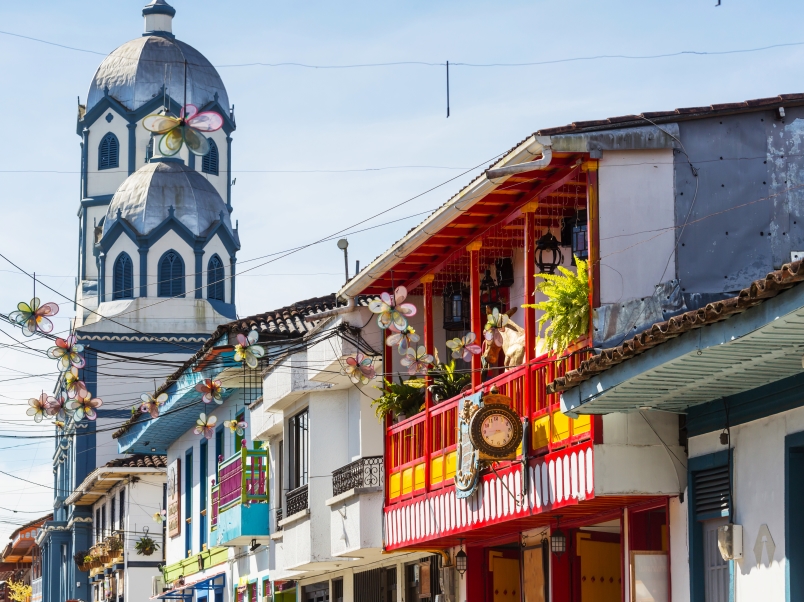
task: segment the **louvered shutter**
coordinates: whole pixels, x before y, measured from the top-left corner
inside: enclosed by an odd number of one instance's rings
[[[172,263],[171,258],[173,257],[173,253],[169,253],[164,256],[160,265],[159,274],[159,287],[158,296],[163,297],[172,297],[171,291]]]
[[[707,469],[694,473],[695,502],[695,515],[700,515],[729,509],[730,501],[729,470],[728,465],[715,468]]]
[[[112,133],[107,133],[101,141],[99,148],[99,170],[114,168],[119,167],[119,143],[117,137]]]
[[[117,258],[114,265],[113,282],[113,299],[133,298],[133,265],[130,257],[124,253]]]
[[[208,291],[207,296],[208,298],[222,301],[224,300],[224,271],[222,263],[220,259],[216,254],[210,260],[208,267]]]
[[[202,172],[217,176],[219,173],[219,153],[218,148],[213,139],[209,139],[210,149],[208,153],[202,157]]]
[[[125,257],[125,263],[123,273],[123,298],[133,298],[133,263],[127,255]]]
[[[172,263],[171,278],[171,296],[183,296],[185,291],[184,283],[183,264],[178,255],[175,255]]]

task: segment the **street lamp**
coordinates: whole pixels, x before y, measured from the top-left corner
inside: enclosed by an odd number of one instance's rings
[[[463,538],[460,541],[460,548],[459,552],[455,556],[456,569],[462,578],[467,570],[467,556],[463,549]]]

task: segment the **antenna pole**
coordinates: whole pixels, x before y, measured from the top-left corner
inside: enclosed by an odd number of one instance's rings
[[[450,102],[449,79],[449,62],[447,59],[446,64],[446,81],[447,103],[447,118],[451,117],[450,116]]]
[[[345,282],[349,282],[348,258],[348,250],[349,249],[345,248],[343,249],[344,255],[345,279]]]

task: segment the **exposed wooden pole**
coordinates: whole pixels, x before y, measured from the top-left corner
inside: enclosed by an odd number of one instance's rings
[[[531,201],[522,208],[525,220],[524,271],[524,304],[534,304],[535,282],[535,258],[536,236],[536,221],[535,212],[538,206],[538,201]],[[525,338],[525,361],[528,365],[535,357],[536,325],[535,308],[525,308],[524,322]],[[529,419],[534,410],[535,392],[535,385],[532,372],[528,370],[525,375],[524,415]]]
[[[432,354],[434,350],[433,311],[433,301],[432,297],[434,274],[425,274],[421,279],[423,290],[424,322],[423,335],[424,346],[428,353]],[[425,490],[429,491],[431,478],[431,457],[433,449],[431,415],[432,395],[429,389],[431,378],[426,375],[425,402],[424,442],[425,462]]]
[[[470,256],[470,305],[471,317],[470,321],[471,329],[476,335],[480,339],[482,335],[482,320],[480,302],[480,259],[479,252],[482,247],[482,242],[478,240],[469,244],[466,248]],[[472,383],[473,387],[479,387],[481,383],[481,359],[479,355],[472,355]]]

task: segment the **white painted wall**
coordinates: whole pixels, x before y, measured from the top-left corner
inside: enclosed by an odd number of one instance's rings
[[[204,299],[208,299],[208,286],[209,278],[207,270],[209,262],[213,255],[217,254],[223,264],[224,274],[226,279],[223,283],[224,289],[224,301],[228,303],[232,303],[231,292],[231,270],[229,254],[217,233],[205,246],[202,262],[202,268],[203,272],[202,279],[202,284],[203,288],[202,295]],[[193,272],[195,271],[193,266]]]
[[[108,109],[90,128],[87,145],[87,168],[88,172],[87,183],[87,193],[89,197],[113,194],[128,176],[128,135],[127,120],[112,109]],[[109,132],[114,133],[119,141],[119,158],[118,167],[104,170],[98,170],[99,146],[104,136]],[[107,115],[113,115],[112,122],[107,122]]]
[[[689,567],[688,508],[687,498],[689,490],[685,490],[684,500],[683,504],[678,497],[670,498],[669,505],[669,522],[671,569],[671,580],[672,602],[688,602],[690,598],[689,575]]]
[[[652,295],[656,284],[675,278],[674,246],[675,242],[674,189],[673,149],[631,151],[604,151],[600,161],[599,174],[599,216],[601,270],[600,298],[602,303],[613,303]],[[663,232],[655,231],[665,228]]]
[[[743,539],[744,559],[736,562],[735,579],[735,600],[785,600],[786,543],[785,538],[785,436],[804,431],[804,408],[798,408],[745,424],[731,427],[731,443],[733,455],[735,522],[743,526]],[[767,567],[765,559],[758,568],[753,549],[761,524],[767,524],[776,547],[771,565]],[[689,438],[690,458],[717,452],[727,448],[719,443],[719,431]]]

